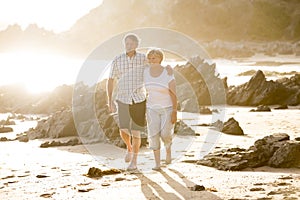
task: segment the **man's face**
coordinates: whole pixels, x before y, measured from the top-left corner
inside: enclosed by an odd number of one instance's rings
[[[138,48],[138,43],[135,41],[129,38],[128,37],[125,41],[125,46],[126,52],[130,52],[136,50],[137,46]]]

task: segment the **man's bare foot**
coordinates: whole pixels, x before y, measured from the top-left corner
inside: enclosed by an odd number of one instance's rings
[[[130,171],[137,170],[137,166],[132,164],[132,163],[127,167],[127,171]]]

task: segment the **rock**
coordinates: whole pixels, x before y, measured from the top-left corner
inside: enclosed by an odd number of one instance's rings
[[[250,112],[271,112],[271,111],[270,107],[264,105],[260,105],[255,109],[251,109]]]
[[[186,124],[181,120],[180,120],[176,122],[174,129],[174,133],[178,135],[195,135],[195,131],[192,129]]]
[[[8,138],[6,137],[1,137],[0,139],[1,143],[3,141],[8,141]]]
[[[64,109],[66,110],[58,111],[52,115],[47,119],[45,119],[38,121],[38,125],[34,129],[30,130],[26,133],[30,139],[51,138],[58,138],[72,136],[77,136],[77,132],[75,126],[71,109]]]
[[[94,167],[90,167],[92,168],[89,168],[89,170],[87,174],[88,177],[101,177],[105,175],[112,175],[121,173],[122,172],[118,169],[113,168],[111,169],[106,170],[102,170],[98,168]]]
[[[200,114],[212,114],[212,112],[209,108],[205,107],[200,107]]]
[[[265,191],[265,189],[263,188],[250,188],[250,191]]]
[[[19,142],[28,142],[29,140],[28,136],[25,134],[21,135],[16,138]]]
[[[40,195],[40,197],[46,198],[50,198],[56,193],[52,192],[54,193],[45,193]]]
[[[196,185],[198,184],[195,185],[192,187],[191,188],[192,191],[204,191],[205,189],[206,188],[202,185]]]
[[[174,75],[176,80],[176,84],[177,96],[180,106],[181,111],[199,113],[200,111],[200,106],[215,104],[225,104],[226,102],[225,98],[226,94],[226,90],[228,89],[226,81],[219,78],[216,72],[216,65],[206,63],[201,57],[197,56],[198,57],[191,58],[187,64],[174,67]]]
[[[244,135],[244,133],[240,126],[239,127],[239,123],[233,118],[231,118],[226,122],[225,122],[221,132],[233,135]]]
[[[284,133],[278,133],[276,134],[270,135],[256,141],[253,146],[248,149],[233,148],[225,150],[220,150],[213,153],[208,154],[202,159],[197,161],[197,164],[213,167],[222,170],[241,170],[247,168],[252,168],[264,166],[281,167],[300,167],[300,160],[298,159],[300,155],[300,142],[294,141],[289,140],[289,135]]]
[[[267,81],[264,74],[260,69],[252,77],[249,82],[246,83],[239,86],[234,87],[229,90],[227,94],[227,103],[231,105],[251,106],[264,105],[277,105],[275,104],[284,105],[282,104],[291,105],[298,105],[300,102],[300,75],[297,74],[289,79],[283,79],[275,81]]]
[[[16,125],[15,121],[11,121],[8,117],[7,120],[2,120],[0,121],[0,125]]]
[[[50,176],[45,175],[38,175],[35,177],[40,178],[46,178]]]
[[[1,128],[0,126],[0,133],[2,133],[13,132],[13,128],[9,127],[6,127],[2,126]]]
[[[184,112],[199,113],[200,111],[199,104],[198,106],[197,99],[195,98],[190,98],[188,99],[187,99],[181,102],[180,107],[181,107],[181,111]]]
[[[77,138],[71,138],[73,139],[69,139],[67,142],[55,141],[50,141],[52,142],[47,141],[41,144],[40,147],[43,148],[53,147],[62,146],[73,146],[82,144],[80,140]]]
[[[300,167],[300,142],[296,141],[289,141],[285,143],[278,148],[270,159],[268,163],[269,166],[274,167],[278,167],[276,168],[283,167],[281,168],[287,167],[285,168],[294,167]]]
[[[221,131],[223,129],[224,123],[222,121],[218,120],[212,123],[213,128],[214,127],[219,131]]]
[[[79,191],[77,192],[88,192],[92,190],[94,190],[94,188],[81,188],[77,190]]]
[[[285,103],[284,105],[280,105],[280,106],[273,108],[276,109],[288,109],[288,107]]]

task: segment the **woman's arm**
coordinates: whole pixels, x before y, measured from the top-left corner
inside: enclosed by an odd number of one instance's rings
[[[168,85],[169,85],[169,92],[172,102],[172,107],[173,109],[172,108],[171,120],[172,124],[176,123],[177,119],[177,102],[176,87],[176,83],[174,79],[171,81],[170,81]]]

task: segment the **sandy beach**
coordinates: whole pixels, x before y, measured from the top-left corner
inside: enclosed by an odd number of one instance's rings
[[[81,200],[154,200],[158,199],[169,200],[177,199],[220,200],[300,200],[300,103],[300,0],[254,0],[248,1],[226,0],[168,0],[160,1],[138,0],[40,1],[36,0],[22,1],[0,1],[0,200],[66,200],[70,199]],[[144,68],[144,58],[135,52],[145,53],[152,48],[163,50],[162,66],[170,65],[173,69],[176,85],[178,120],[172,146],[172,164],[165,165],[165,148],[161,150],[162,168],[158,171],[152,170],[155,162],[153,152],[146,146],[141,147],[137,161],[138,170],[127,171],[128,164],[124,160],[126,150],[120,137],[114,113],[108,112],[107,98],[110,88],[106,84],[108,78],[118,79],[130,86],[130,95],[136,103],[143,77],[138,75]],[[129,33],[138,34],[130,46],[124,36]],[[116,172],[110,175],[96,176],[103,172]],[[295,168],[274,168],[278,166],[292,166]],[[272,111],[260,110],[261,106]],[[112,99],[117,95],[114,89]]]
[[[125,150],[111,145],[102,143],[52,148],[39,148],[40,143],[48,140],[35,140],[23,143],[17,141],[7,142],[1,142],[0,160],[0,199],[6,199],[118,199],[232,199],[300,199],[300,169],[293,168],[287,169],[279,169],[268,167],[262,167],[254,169],[248,169],[241,171],[222,171],[212,168],[194,164],[182,162],[184,160],[195,160],[207,153],[199,151],[210,142],[206,135],[215,133],[219,136],[217,141],[211,141],[211,146],[215,149],[238,147],[247,148],[253,144],[255,140],[274,133],[288,133],[292,139],[299,137],[300,129],[299,123],[300,117],[300,107],[291,107],[287,110],[272,110],[272,112],[248,112],[252,107],[231,107],[227,105],[225,119],[233,117],[238,121],[245,132],[245,136],[234,136],[220,133],[208,127],[194,125],[211,122],[212,115],[199,115],[188,113],[181,113],[182,119],[201,136],[175,136],[173,144],[173,163],[163,167],[161,172],[151,170],[154,164],[152,152],[148,149],[143,147],[139,156],[139,170],[132,173],[126,171],[127,164],[123,160]],[[121,169],[122,173],[114,175],[107,175],[100,178],[91,178],[86,176],[90,167],[95,167],[103,170],[113,168]],[[17,122],[14,133],[23,131],[35,122]],[[205,191],[193,191],[194,185],[201,185],[205,187]],[[62,142],[69,138],[61,138]],[[161,157],[164,159],[164,149]]]

